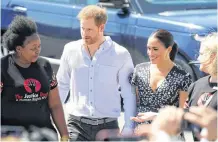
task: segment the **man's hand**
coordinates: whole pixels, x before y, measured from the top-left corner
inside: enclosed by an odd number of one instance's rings
[[[217,112],[211,108],[205,107],[198,107],[192,106],[194,107],[190,107],[189,112],[185,113],[184,118],[185,119],[191,122],[207,129],[208,131],[207,135],[201,137],[206,137],[209,141],[216,140],[217,138]]]

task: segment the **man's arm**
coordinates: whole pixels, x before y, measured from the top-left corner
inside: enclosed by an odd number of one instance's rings
[[[65,101],[69,92],[70,88],[70,74],[71,74],[69,66],[68,55],[67,57],[69,50],[68,52],[68,47],[67,49],[65,45],[65,47],[63,53],[61,57],[61,62],[57,73],[57,77],[59,93],[62,104],[64,104]]]
[[[130,119],[131,117],[136,116],[136,95],[132,93],[132,88],[128,78],[131,72],[132,73],[134,69],[134,66],[130,55],[128,52],[128,56],[129,57],[125,58],[125,62],[121,69],[120,68],[119,75],[119,83],[121,87],[121,96],[123,97],[124,105],[124,110],[125,110],[124,114],[125,122],[124,127],[122,133],[122,134],[126,135],[127,134],[132,134],[132,133],[134,129],[134,122],[131,120]]]

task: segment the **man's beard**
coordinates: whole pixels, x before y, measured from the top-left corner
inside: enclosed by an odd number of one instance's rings
[[[84,44],[89,45],[94,44],[98,41],[98,37],[97,36],[92,38],[87,39],[83,39],[84,43]]]

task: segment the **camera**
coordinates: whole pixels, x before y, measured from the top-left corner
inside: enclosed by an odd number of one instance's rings
[[[24,127],[18,126],[3,126],[2,124],[1,129],[1,140],[6,141],[17,141],[28,140],[28,134]]]
[[[1,128],[1,140],[4,141],[57,141],[58,139],[55,132],[54,131],[47,128],[39,128],[35,126],[30,126],[28,129],[24,127],[20,126],[10,126],[2,125]]]

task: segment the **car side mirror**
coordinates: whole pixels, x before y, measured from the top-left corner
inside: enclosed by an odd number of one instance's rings
[[[125,17],[129,16],[130,12],[130,11],[128,7],[122,7],[117,13],[118,16],[121,17]]]

